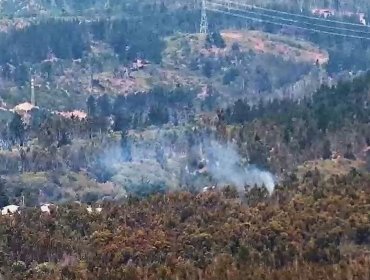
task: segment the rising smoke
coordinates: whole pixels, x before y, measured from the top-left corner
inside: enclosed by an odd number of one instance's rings
[[[246,164],[238,153],[235,147],[231,143],[221,144],[213,140],[210,145],[206,148],[206,153],[208,156],[208,170],[209,172],[219,185],[232,185],[236,187],[242,192],[246,186],[265,186],[270,194],[273,192],[275,184],[273,175],[269,172],[261,170],[255,166]]]
[[[200,189],[215,185],[219,187],[230,185],[235,187],[242,193],[246,187],[263,186],[272,194],[275,184],[274,176],[270,172],[261,170],[255,166],[248,164],[239,154],[236,147],[230,143],[224,144],[208,138],[200,137],[187,146],[185,137],[178,137],[176,141],[168,139],[168,135],[158,134],[153,139],[131,138],[130,148],[131,160],[127,161],[123,155],[127,154],[126,148],[118,145],[106,151],[101,158],[101,163],[111,174],[110,180],[121,186],[130,194],[145,195],[154,192],[161,192],[178,189],[180,186],[191,189]]]

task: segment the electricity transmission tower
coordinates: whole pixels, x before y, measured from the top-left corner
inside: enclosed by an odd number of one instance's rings
[[[203,34],[208,34],[208,23],[206,11],[206,0],[202,0],[201,16],[200,29],[200,33]]]

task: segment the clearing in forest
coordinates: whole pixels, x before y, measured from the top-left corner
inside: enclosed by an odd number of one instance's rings
[[[260,53],[267,53],[282,57],[285,59],[295,60],[301,62],[315,63],[317,61],[321,64],[327,63],[329,59],[329,54],[325,51],[320,49],[311,43],[306,41],[290,38],[285,36],[270,34],[259,31],[244,31],[226,30],[220,33],[229,47],[235,42],[238,43],[243,50],[251,50]]]

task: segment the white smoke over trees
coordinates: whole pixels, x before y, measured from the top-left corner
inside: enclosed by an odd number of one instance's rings
[[[244,163],[243,165],[243,160],[238,153],[235,147],[231,143],[221,144],[215,141],[211,141],[211,144],[205,150],[208,155],[208,171],[216,182],[221,185],[232,185],[242,191],[247,186],[254,186],[256,185],[260,187],[265,186],[270,194],[273,192],[275,184],[273,175],[270,172],[261,170],[255,166]]]
[[[275,185],[275,178],[270,172],[262,170],[255,166],[250,164],[242,158],[233,144],[229,143],[224,144],[200,134],[194,134],[191,140],[187,141],[185,135],[179,136],[175,142],[172,136],[170,141],[168,135],[159,133],[152,139],[148,140],[140,139],[133,140],[125,139],[125,145],[117,145],[105,151],[100,160],[105,170],[113,176],[109,179],[121,186],[130,194],[139,195],[178,189],[182,186],[187,189],[198,190],[215,185],[219,187],[228,186],[235,186],[241,194],[249,187],[265,187],[271,195]],[[133,156],[129,161],[123,155],[129,154]],[[131,151],[122,151],[129,147]]]

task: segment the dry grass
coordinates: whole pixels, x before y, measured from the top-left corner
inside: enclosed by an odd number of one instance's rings
[[[258,31],[242,31],[226,30],[221,33],[226,42],[229,47],[235,42],[239,43],[242,50],[252,50],[258,53],[266,53],[281,56],[285,59],[293,60],[301,62],[315,63],[317,59],[321,65],[328,62],[329,59],[328,52],[321,50],[309,42],[303,41],[298,41],[295,39],[279,35],[274,35],[265,33]]]
[[[207,51],[204,47],[204,36],[199,34],[177,34],[166,39],[167,47],[163,54],[164,54],[164,64],[172,65],[186,59],[186,48],[189,48],[188,52],[193,53],[198,53],[223,55],[229,52],[233,43],[237,42],[243,51],[253,51],[257,53],[261,53],[270,54],[283,57],[283,59],[292,60],[299,62],[314,63],[318,60],[320,64],[324,64],[328,62],[329,58],[328,53],[320,49],[311,43],[303,40],[299,41],[294,38],[291,38],[286,36],[269,34],[259,31],[252,31],[246,30],[242,31],[238,30],[225,30],[220,33],[225,40],[227,47],[224,51],[215,47]]]
[[[358,169],[359,170],[364,168],[364,162],[359,160],[337,159],[333,160],[317,160],[305,162],[305,163],[297,168],[299,177],[303,176],[307,171],[313,171],[317,168],[320,172],[320,173],[325,174],[325,177],[329,177],[333,175],[346,175],[354,169]]]

